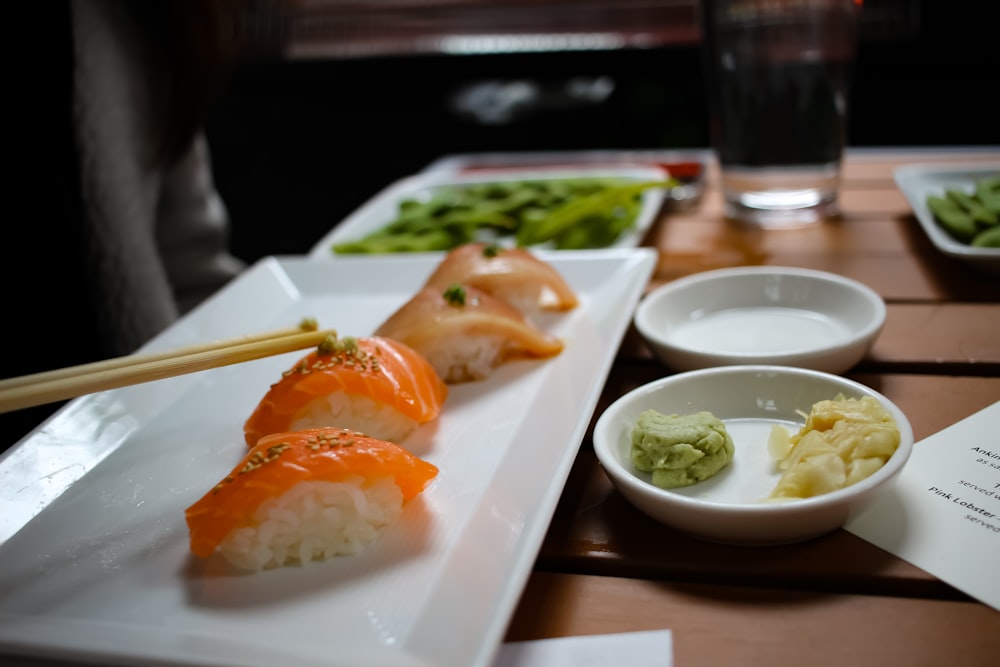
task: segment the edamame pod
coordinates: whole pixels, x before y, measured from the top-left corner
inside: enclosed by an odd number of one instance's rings
[[[996,213],[985,207],[982,203],[972,196],[960,190],[954,189],[946,189],[946,197],[950,199],[968,214],[981,228],[992,226],[998,223],[998,217]]]
[[[1000,248],[1000,225],[997,225],[980,232],[974,237],[970,245],[975,247],[992,248]]]
[[[980,179],[976,182],[976,195],[985,208],[1000,216],[1000,176],[995,177]]]
[[[946,232],[958,241],[969,244],[978,232],[975,222],[972,217],[963,210],[953,201],[944,197],[930,195],[926,201],[928,207]]]

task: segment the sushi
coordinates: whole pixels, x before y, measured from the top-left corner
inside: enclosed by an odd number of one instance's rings
[[[516,307],[473,286],[454,284],[445,289],[424,287],[380,325],[375,334],[403,342],[423,355],[445,382],[451,384],[484,379],[500,364],[513,359],[552,357],[560,353],[564,347],[561,340],[536,326]]]
[[[244,570],[258,570],[360,553],[377,538],[382,529],[397,520],[405,504],[423,491],[438,474],[438,468],[395,444],[343,428],[319,428],[264,436],[228,475],[185,511],[192,554],[206,559],[218,551],[231,565]]]
[[[265,435],[325,426],[335,426],[363,432],[398,444],[420,425],[431,421],[438,416],[448,393],[447,386],[428,361],[418,352],[400,341],[374,336],[358,338],[330,338],[300,360],[269,388],[244,424],[244,435],[247,445],[252,447]]]
[[[509,303],[531,317],[543,311],[567,311],[579,306],[578,297],[560,273],[551,265],[524,248],[503,248],[496,245],[481,242],[464,244],[448,252],[425,283],[426,286],[443,290],[453,284],[458,283],[477,288]]]

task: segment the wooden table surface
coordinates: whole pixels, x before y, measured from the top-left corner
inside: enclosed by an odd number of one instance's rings
[[[659,629],[673,631],[674,665],[908,665],[1000,666],[1000,612],[971,598],[919,568],[844,530],[807,542],[779,547],[725,547],[687,537],[647,518],[615,492],[596,461],[588,435],[582,445],[531,576],[507,632],[507,641]],[[887,322],[869,355],[846,375],[877,389],[900,406],[911,420],[917,442],[1000,399],[1000,275],[990,275],[940,254],[928,240],[893,178],[894,167],[911,163],[1000,163],[1000,150],[849,150],[842,183],[841,218],[805,229],[753,231],[725,221],[716,166],[710,162],[706,191],[697,206],[677,212],[664,211],[645,240],[660,251],[660,260],[649,287],[702,270],[744,265],[785,265],[825,270],[863,281],[887,301]],[[653,358],[633,329],[626,335],[594,416],[626,391],[671,372]]]

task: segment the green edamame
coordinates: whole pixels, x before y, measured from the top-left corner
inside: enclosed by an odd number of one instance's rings
[[[1000,216],[1000,176],[977,180],[976,186],[976,195],[982,204],[989,210]]]
[[[974,196],[953,188],[946,189],[946,197],[950,199],[954,202],[971,217],[976,224],[980,226],[991,226],[997,224],[998,218],[997,214],[987,208]]]
[[[970,245],[975,247],[990,248],[1000,248],[1000,224],[980,232],[974,237]]]
[[[976,180],[970,191],[953,187],[947,187],[942,195],[928,195],[925,202],[938,224],[954,239],[960,242],[978,247],[996,247],[1000,226],[1000,176],[993,176]]]
[[[435,189],[428,200],[410,199],[400,202],[395,218],[379,229],[361,238],[336,244],[331,249],[336,254],[411,252],[447,250],[478,238],[481,232],[493,239],[510,239],[519,246],[524,247],[547,243],[558,249],[599,248],[610,246],[636,223],[641,206],[641,193],[650,188],[669,188],[677,184],[674,178],[641,183],[619,178],[579,177],[445,186]]]
[[[958,241],[965,243],[970,243],[978,231],[973,219],[952,200],[937,196],[928,196],[927,204],[935,218],[948,234]]]

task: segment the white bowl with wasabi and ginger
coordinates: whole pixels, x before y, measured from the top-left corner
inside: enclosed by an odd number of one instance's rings
[[[638,305],[634,318],[636,328],[657,358],[675,372],[726,365],[761,364],[803,367],[833,373],[844,373],[864,358],[884,326],[887,311],[883,299],[867,285],[833,273],[795,267],[749,266],[705,271],[673,280],[649,292]]]
[[[678,373],[636,388],[613,402],[599,417],[592,436],[595,453],[615,488],[635,507],[655,520],[689,535],[716,542],[747,545],[770,545],[803,541],[829,533],[860,512],[901,472],[913,449],[913,431],[905,414],[882,394],[850,379],[810,369],[769,365],[735,365]]]

